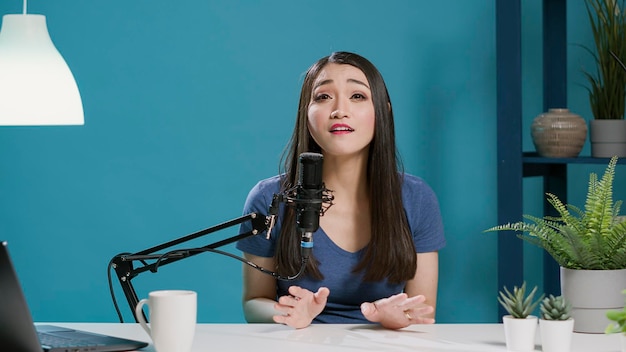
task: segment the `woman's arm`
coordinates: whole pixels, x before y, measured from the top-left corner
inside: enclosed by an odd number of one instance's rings
[[[436,303],[438,278],[438,252],[430,252],[428,253],[417,253],[417,259],[418,265],[413,279],[409,280],[405,287],[405,292],[386,298],[380,299],[375,302],[366,302],[361,305],[362,312],[367,319],[373,322],[378,322],[384,327],[392,329],[399,329],[414,324],[427,324],[434,323],[434,319]]]
[[[274,306],[276,302],[276,279],[247,265],[243,265],[243,309],[246,320],[250,323],[273,323],[273,316],[281,313],[275,310]],[[262,257],[244,253],[245,259],[254,263],[257,265],[269,270],[275,270],[275,264],[274,258]]]
[[[409,297],[420,295],[424,295],[426,298],[424,304],[433,307],[433,313],[424,316],[434,319],[436,307],[438,286],[438,252],[429,252],[425,253],[417,253],[417,267],[415,275],[412,280],[408,281],[405,287],[405,291]]]
[[[244,264],[243,275],[243,309],[246,320],[250,323],[270,323],[274,322],[284,324],[296,328],[303,328],[309,326],[314,318],[323,310],[330,290],[322,286],[315,294],[308,290],[295,286],[289,288],[290,294],[282,297],[276,303],[276,279],[249,266]],[[275,266],[273,258],[260,257],[244,253],[245,258],[266,269],[273,270]]]

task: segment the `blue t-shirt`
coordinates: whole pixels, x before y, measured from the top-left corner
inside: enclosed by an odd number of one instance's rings
[[[319,262],[319,269],[323,276],[324,280],[315,280],[305,275],[293,281],[277,281],[277,297],[287,295],[289,286],[296,285],[315,292],[321,287],[329,287],[330,293],[326,306],[322,313],[315,318],[313,323],[369,323],[360,312],[360,305],[364,302],[372,302],[402,292],[406,283],[390,284],[385,280],[377,282],[363,282],[363,273],[352,273],[352,268],[356,266],[364,254],[365,248],[355,252],[348,252],[336,245],[320,227],[313,235],[313,255]],[[402,185],[402,199],[417,253],[437,251],[445,246],[444,231],[437,197],[430,187],[420,178],[405,173]],[[266,215],[274,195],[280,192],[280,175],[260,181],[250,192],[244,207],[244,214],[256,212]],[[239,250],[253,255],[273,258],[281,228],[280,220],[284,211],[284,204],[281,204],[276,225],[272,231],[270,240],[266,239],[265,233],[240,240],[236,245]],[[251,224],[245,223],[241,225],[240,234],[251,230]]]

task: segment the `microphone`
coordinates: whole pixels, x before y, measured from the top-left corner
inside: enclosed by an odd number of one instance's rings
[[[301,233],[301,251],[303,259],[308,259],[313,247],[313,242],[312,235],[319,227],[319,219],[321,214],[322,204],[322,194],[323,190],[322,173],[323,155],[318,153],[312,153],[309,152],[300,154],[299,159],[299,174],[298,183],[296,187],[296,199],[295,203],[296,209],[296,230]]]

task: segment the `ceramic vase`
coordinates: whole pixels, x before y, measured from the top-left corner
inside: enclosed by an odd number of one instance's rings
[[[570,352],[571,341],[573,333],[574,319],[571,318],[567,320],[549,320],[539,319],[539,325],[542,348],[542,352]]]
[[[587,125],[585,120],[580,116],[571,112],[565,108],[553,108],[546,112],[541,114],[534,119],[531,128],[532,140],[539,155],[544,157],[561,158],[577,157],[582,149],[586,140],[587,132]]]
[[[535,347],[535,342],[538,318],[535,316],[529,316],[525,319],[515,318],[511,315],[507,315],[502,317],[504,328],[506,345],[508,351],[517,352],[523,352],[534,351]]]

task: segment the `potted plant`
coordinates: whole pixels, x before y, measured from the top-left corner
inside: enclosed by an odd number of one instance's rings
[[[591,110],[594,117],[590,122],[590,131],[591,153],[594,157],[626,156],[626,120],[624,120],[626,93],[626,73],[615,58],[626,58],[626,30],[626,14],[624,7],[624,0],[586,0],[585,4],[591,26],[595,46],[594,50],[584,47],[593,57],[596,64],[596,70],[595,74],[583,71],[589,83],[589,98]]]
[[[621,348],[622,352],[626,352],[626,307],[621,310],[612,310],[607,312],[607,318],[613,322],[606,328],[605,333],[621,333]],[[621,292],[626,295],[626,289]]]
[[[498,301],[509,314],[502,317],[504,326],[506,346],[508,351],[533,351],[535,344],[535,336],[538,318],[531,314],[535,309],[543,297],[543,295],[536,300],[533,299],[537,289],[536,285],[531,292],[526,295],[526,281],[519,288],[515,286],[512,292],[508,290],[505,285],[504,291],[499,291]]]
[[[562,296],[549,295],[548,297],[544,298],[540,305],[540,313],[539,326],[543,352],[570,352],[571,340],[573,332],[574,321],[571,317],[571,304]]]
[[[590,175],[586,200],[584,210],[572,205],[564,205],[555,194],[547,194],[547,200],[560,215],[556,217],[546,216],[542,218],[528,215],[523,215],[529,222],[522,221],[493,227],[485,231],[495,231],[510,230],[519,232],[518,237],[542,248],[548,252],[560,266],[561,282],[561,293],[572,305],[572,315],[574,319],[574,331],[580,332],[603,333],[607,324],[606,311],[610,309],[621,309],[625,305],[620,293],[626,286],[626,223],[619,215],[621,201],[614,202],[612,189],[617,157],[612,157],[601,179],[594,172]]]

